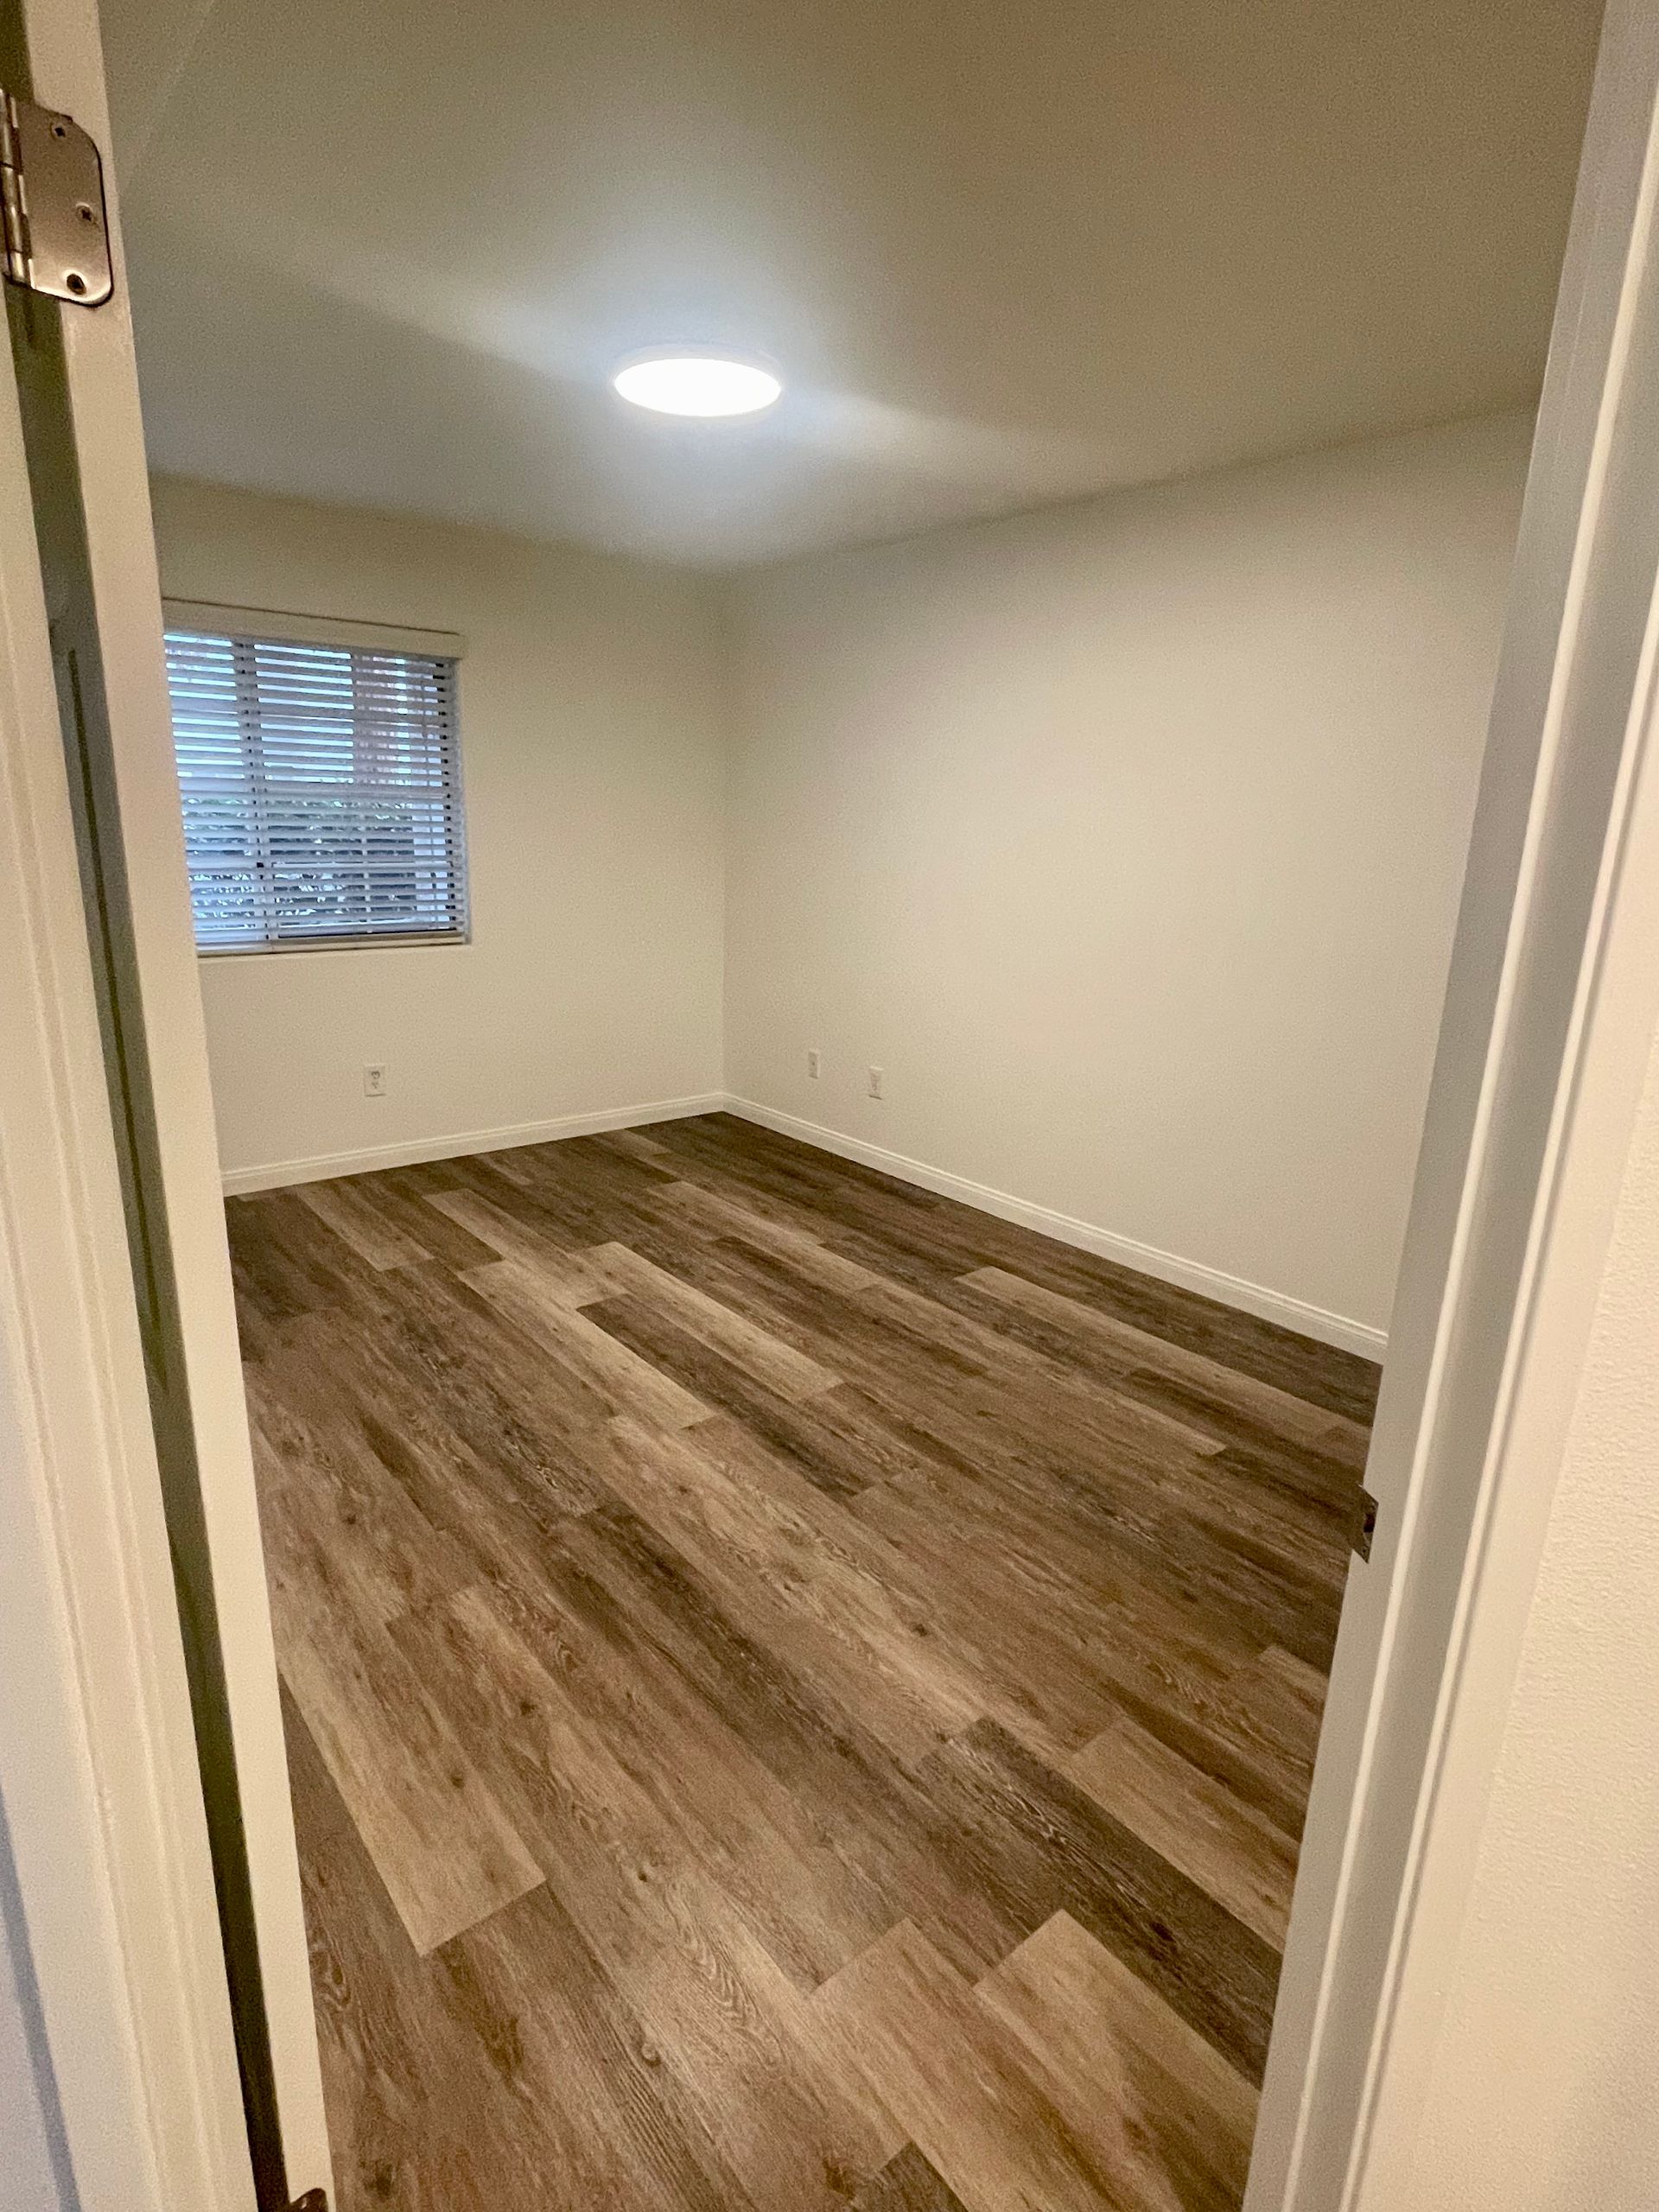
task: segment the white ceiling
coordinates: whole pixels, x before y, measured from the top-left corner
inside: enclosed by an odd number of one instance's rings
[[[716,565],[765,559],[1529,401],[1541,372],[1599,14],[1590,0],[103,0],[147,421],[156,466],[207,478]],[[761,350],[785,365],[791,388],[772,413],[743,423],[685,425],[629,410],[607,391],[607,368],[630,349],[682,339]]]

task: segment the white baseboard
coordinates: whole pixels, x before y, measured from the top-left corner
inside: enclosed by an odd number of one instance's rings
[[[1306,1336],[1375,1361],[1382,1359],[1388,1340],[1384,1332],[1248,1281],[961,1177],[758,1103],[732,1096],[724,1100],[725,1110],[803,1142],[849,1159],[1185,1289],[1188,1289]]]
[[[719,1092],[563,1116],[555,1119],[391,1144],[226,1171],[221,1180],[226,1195],[241,1194],[306,1182],[620,1129],[652,1122],[724,1110],[728,1103],[724,1094]]]
[[[227,1196],[618,1129],[724,1110],[809,1145],[851,1160],[1055,1239],[1370,1359],[1381,1360],[1386,1347],[1386,1332],[1274,1290],[777,1109],[736,1096],[717,1092],[226,1171],[222,1180]]]

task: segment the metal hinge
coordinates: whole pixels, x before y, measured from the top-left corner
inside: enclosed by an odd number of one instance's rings
[[[0,217],[3,222],[5,278],[34,292],[90,307],[108,300],[113,287],[100,158],[95,142],[70,118],[0,90]]]
[[[1370,1561],[1379,1509],[1377,1500],[1367,1491],[1361,1488],[1355,1503],[1351,1541],[1352,1549],[1365,1563]]]

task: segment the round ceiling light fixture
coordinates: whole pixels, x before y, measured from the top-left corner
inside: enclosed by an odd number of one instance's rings
[[[665,346],[632,354],[618,365],[611,377],[612,386],[623,399],[652,411],[678,416],[709,419],[734,417],[757,413],[772,405],[783,393],[783,379],[772,366],[755,358],[741,358],[710,349]]]

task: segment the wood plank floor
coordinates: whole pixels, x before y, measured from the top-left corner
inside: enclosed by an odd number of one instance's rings
[[[1376,1370],[1363,1362],[736,1121],[718,1116],[233,1199],[229,1211],[342,2212],[1224,2212],[1240,2200]]]

